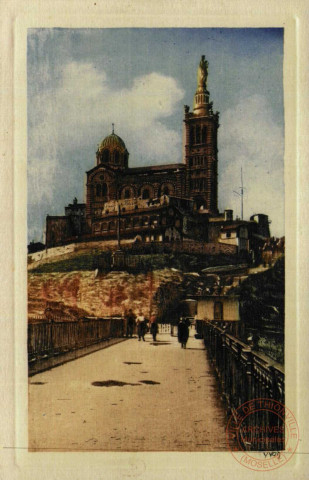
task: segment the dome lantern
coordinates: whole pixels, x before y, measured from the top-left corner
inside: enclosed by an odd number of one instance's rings
[[[129,154],[127,150],[126,146],[123,140],[119,136],[114,133],[114,124],[112,124],[112,133],[103,139],[103,141],[99,144],[97,154],[97,165],[102,163],[124,168],[128,168],[128,160]]]

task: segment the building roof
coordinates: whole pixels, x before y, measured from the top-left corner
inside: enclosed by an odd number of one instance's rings
[[[124,170],[121,170],[121,177],[123,178],[128,175],[139,175],[137,174],[146,175],[150,172],[160,174],[170,171],[177,171],[182,171],[186,169],[186,165],[182,163],[175,164],[171,164],[151,166],[138,167],[128,168]],[[115,174],[118,174],[118,169],[114,166],[104,163],[100,163],[89,170],[85,173],[89,174],[96,170],[102,169],[106,169]]]
[[[99,146],[98,151],[101,152],[106,148],[109,149],[113,149],[117,148],[123,151],[127,149],[124,142],[119,136],[114,133],[112,133],[103,139],[103,140]]]
[[[162,165],[150,166],[138,167],[130,168],[125,171],[125,174],[133,174],[144,173],[148,173],[149,171],[154,172],[162,173],[167,170],[169,171],[172,170],[181,170],[186,168],[186,165],[182,163],[178,163],[176,164],[170,164]]]
[[[196,295],[197,299],[197,300],[202,299],[212,299],[210,300],[217,299],[222,299],[235,300],[239,300],[240,296],[238,295],[233,294],[229,295],[229,294],[224,295],[212,294],[214,295],[208,294],[199,294],[201,295]],[[193,294],[192,296],[194,296]]]
[[[236,230],[240,227],[243,226],[248,226],[249,222],[241,222],[233,221],[236,222],[230,225],[226,225],[222,227],[221,231],[225,231]]]

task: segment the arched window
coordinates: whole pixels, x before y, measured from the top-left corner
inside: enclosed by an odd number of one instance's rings
[[[149,199],[150,197],[150,192],[148,188],[146,188],[143,190],[142,197],[144,199]]]
[[[200,143],[200,127],[198,124],[196,127],[196,143]]]
[[[205,125],[202,129],[202,143],[206,143],[206,128]]]
[[[108,162],[110,157],[109,151],[105,149],[103,152],[102,157],[102,161],[104,162]]]
[[[107,184],[105,183],[104,182],[101,186],[102,196],[107,196]]]
[[[192,127],[191,126],[189,136],[189,140],[190,144],[193,144],[194,142],[194,128]]]
[[[214,305],[214,320],[219,321],[223,321],[223,306],[222,302],[215,302]]]
[[[119,157],[120,159],[119,153],[120,152],[116,150],[114,155],[115,163],[119,163]]]
[[[96,184],[96,196],[99,197],[101,196],[101,186],[100,184]]]
[[[126,188],[124,193],[124,197],[125,199],[129,199],[131,195],[130,194],[130,189],[128,188]]]

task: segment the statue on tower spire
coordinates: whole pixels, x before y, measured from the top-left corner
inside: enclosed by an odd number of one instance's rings
[[[194,106],[193,113],[196,115],[205,115],[212,114],[211,107],[209,103],[209,93],[207,89],[208,67],[208,61],[205,59],[205,55],[202,55],[198,66],[197,73],[197,89],[195,93],[194,102]]]
[[[198,68],[197,75],[197,86],[198,88],[207,89],[208,66],[208,62],[209,61],[205,60],[205,55],[202,55],[201,58]]]

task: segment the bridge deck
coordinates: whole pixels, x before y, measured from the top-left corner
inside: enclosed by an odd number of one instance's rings
[[[215,378],[206,357],[203,342],[192,337],[195,332],[192,329],[186,350],[182,349],[175,338],[167,334],[159,334],[157,343],[153,344],[151,336],[147,333],[145,342],[140,342],[134,338],[53,369],[34,376],[29,379],[29,446],[31,450],[69,450],[136,451],[226,451],[225,427],[226,415],[218,392]],[[105,386],[93,385],[93,382],[105,382],[112,381]],[[120,386],[114,382],[124,382]]]

